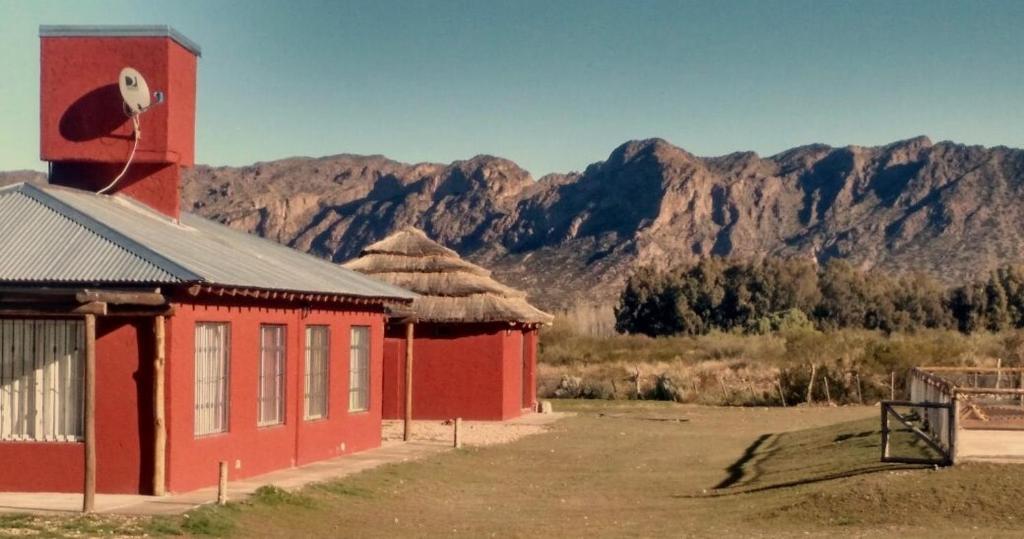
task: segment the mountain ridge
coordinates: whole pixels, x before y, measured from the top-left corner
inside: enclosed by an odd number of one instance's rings
[[[497,277],[529,292],[533,301],[544,308],[559,309],[579,304],[612,305],[625,278],[638,265],[670,266],[711,255],[750,258],[770,255],[809,257],[820,263],[842,257],[865,269],[876,267],[896,272],[925,271],[949,282],[980,275],[1001,264],[1024,260],[1024,242],[1013,234],[1024,226],[1024,149],[971,146],[919,136],[878,146],[807,144],[764,157],[750,150],[702,158],[659,138],[631,140],[617,146],[607,158],[578,171],[535,178],[511,160],[483,154],[450,163],[403,163],[380,156],[338,155],[322,157],[296,157],[237,167],[198,166],[183,173],[183,208],[338,262],[357,256],[361,248],[408,224],[416,226],[471,260],[494,270]],[[0,173],[0,183],[11,181],[12,173]],[[24,181],[25,171],[12,174]]]

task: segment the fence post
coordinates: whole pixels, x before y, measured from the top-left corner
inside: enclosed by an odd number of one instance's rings
[[[811,405],[813,402],[813,394],[814,380],[816,373],[816,365],[812,363],[810,371],[810,375],[807,388],[806,403]]]
[[[949,431],[948,436],[949,443],[948,452],[948,461],[949,465],[955,465],[957,458],[958,442],[957,444],[958,424],[960,408],[960,403],[955,390],[952,395],[950,405],[948,408],[949,417],[947,422]]]
[[[881,459],[884,463],[888,459],[890,454],[889,447],[890,443],[889,414],[889,405],[884,402],[880,403],[881,417]]]
[[[454,427],[453,446],[456,448],[461,448],[462,446],[461,434],[462,418],[459,417],[454,419]]]

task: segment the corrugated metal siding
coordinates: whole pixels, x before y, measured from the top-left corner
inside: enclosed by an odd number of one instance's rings
[[[413,299],[416,295],[406,290],[372,279],[328,261],[187,213],[182,214],[180,225],[124,197],[98,195],[84,191],[55,187],[37,187],[22,185],[16,191],[31,191],[35,198],[49,197],[53,208],[67,207],[63,212],[67,220],[92,221],[101,225],[90,228],[106,242],[114,242],[136,255],[151,272],[159,271],[181,282],[195,281],[230,286],[340,294],[353,296]],[[53,264],[55,254],[66,248],[64,240],[56,250],[52,239],[64,237],[58,231],[40,232],[39,213],[37,209],[22,222],[32,241],[14,234],[10,238],[11,246],[0,248],[0,255],[20,249],[36,249],[40,253],[33,271]],[[83,274],[80,262],[72,258],[66,261],[73,267],[63,270],[72,275]],[[0,280],[8,280],[7,272],[0,270]],[[5,226],[0,225],[0,234],[7,236]]]
[[[16,189],[0,190],[0,280],[18,282],[100,282],[123,283],[147,282],[162,283],[179,282],[176,277],[109,240],[96,234],[81,224],[47,207]]]

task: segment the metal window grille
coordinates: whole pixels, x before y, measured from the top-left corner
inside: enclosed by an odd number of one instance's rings
[[[305,410],[304,417],[308,420],[320,419],[326,417],[328,408],[329,366],[329,326],[307,326],[306,331],[305,368]]]
[[[284,397],[286,344],[285,343],[286,327],[281,325],[261,325],[260,365],[258,395],[258,426],[278,425],[284,423]]]
[[[224,323],[198,323],[195,329],[195,385],[194,434],[198,436],[228,431],[229,354],[230,338],[229,324]]]
[[[78,441],[82,435],[82,391],[84,344],[84,323],[80,320],[48,320],[19,319],[15,320],[0,320],[0,441]]]
[[[365,411],[369,409],[370,385],[370,328],[365,326],[356,326],[351,328],[349,408],[350,411]]]

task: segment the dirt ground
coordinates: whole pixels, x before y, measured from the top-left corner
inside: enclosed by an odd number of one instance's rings
[[[461,439],[464,446],[483,446],[509,443],[530,435],[542,433],[548,430],[549,426],[505,422],[463,421]],[[413,441],[453,442],[454,426],[452,421],[437,421],[417,420],[412,422]],[[403,436],[403,422],[399,420],[384,420],[382,430],[382,438],[386,441],[401,441]]]

